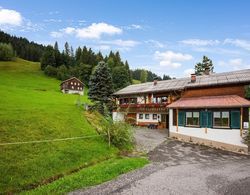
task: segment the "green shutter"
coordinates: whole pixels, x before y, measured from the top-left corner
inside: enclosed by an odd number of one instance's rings
[[[207,120],[208,118],[207,122],[207,126],[208,128],[212,128],[213,123],[212,125],[213,117],[212,113],[213,112],[209,111],[207,113]]]
[[[200,126],[203,127],[207,127],[207,112],[205,111],[201,111],[200,114]]]
[[[200,114],[200,126],[204,128],[205,127],[211,128],[212,126],[212,112],[210,111],[201,111]]]
[[[185,112],[183,111],[179,111],[178,114],[178,126],[185,126]]]
[[[238,129],[240,128],[240,111],[231,111],[231,128]]]

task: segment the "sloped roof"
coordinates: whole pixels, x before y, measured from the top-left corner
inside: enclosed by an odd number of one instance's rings
[[[250,101],[247,100],[239,96],[235,95],[226,95],[222,96],[208,96],[200,97],[186,98],[182,98],[178,100],[167,106],[169,108],[224,108],[231,107],[229,108],[236,107],[249,107],[250,105]]]
[[[210,75],[208,75],[196,76],[196,82],[192,83],[191,82],[191,78],[189,77],[177,79],[161,81],[157,81],[157,85],[154,85],[153,82],[149,82],[141,84],[137,84],[128,86],[114,93],[114,95],[121,95],[136,94],[152,92],[162,92],[174,90],[182,90],[186,88],[192,88],[205,87],[223,85],[232,84],[245,83],[249,83],[250,85],[250,69],[246,69],[242,70],[234,71],[222,73],[214,73]]]
[[[76,77],[72,77],[66,80],[62,81],[60,85],[62,85],[64,83],[73,79],[76,79],[77,80],[84,85],[84,83],[77,78]]]

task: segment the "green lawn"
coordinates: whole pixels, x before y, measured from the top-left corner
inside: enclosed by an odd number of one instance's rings
[[[134,79],[133,78],[132,84],[140,84],[141,82],[141,81]]]
[[[14,62],[0,62],[0,143],[52,139],[80,136],[97,134],[94,128],[89,124],[84,116],[82,109],[76,106],[78,96],[63,94],[59,91],[59,87],[60,81],[46,76],[40,70],[39,63],[30,62],[18,59]],[[100,137],[93,137],[93,138],[46,143],[0,146],[0,192],[5,193],[18,192],[32,188],[37,185],[42,183],[46,183],[54,178],[58,178],[69,173],[77,168],[86,166],[109,159],[115,159],[119,151],[115,147],[109,148],[106,142]],[[81,96],[81,102],[89,102],[87,96]]]

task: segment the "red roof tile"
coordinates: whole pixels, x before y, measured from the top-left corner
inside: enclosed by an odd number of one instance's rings
[[[250,107],[250,101],[247,100],[239,96],[235,95],[226,95],[224,96],[212,96],[200,97],[186,98],[182,98],[171,104],[166,107],[170,108],[212,108],[239,107]]]

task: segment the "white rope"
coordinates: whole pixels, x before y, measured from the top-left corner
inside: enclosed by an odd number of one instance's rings
[[[83,139],[87,138],[96,137],[104,135],[105,134],[99,134],[101,135],[96,135],[84,136],[78,137],[62,138],[58,139],[46,140],[36,140],[32,141],[18,142],[4,143],[0,143],[0,146],[11,145],[19,145],[24,144],[39,143],[54,142],[61,141],[74,140],[79,139]]]

